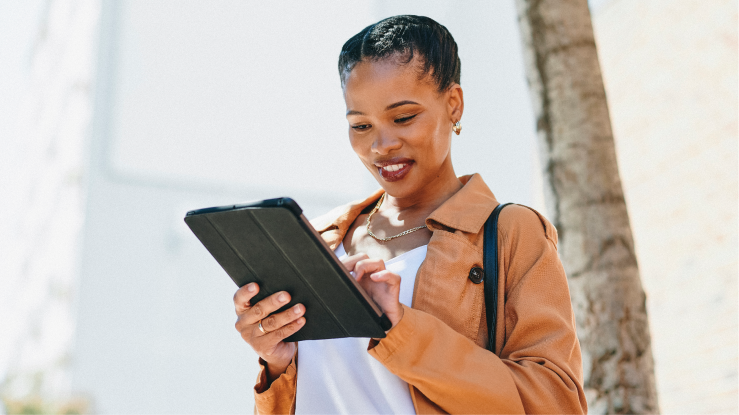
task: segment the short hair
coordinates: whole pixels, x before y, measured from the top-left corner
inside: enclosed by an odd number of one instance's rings
[[[352,71],[356,64],[365,60],[378,61],[389,58],[398,58],[402,64],[409,64],[415,57],[419,58],[420,77],[431,76],[440,93],[445,91],[454,83],[460,84],[461,68],[457,44],[446,27],[428,17],[411,15],[400,15],[387,18],[367,27],[349,39],[343,46],[339,57],[338,66],[342,87],[344,87],[347,75]]]

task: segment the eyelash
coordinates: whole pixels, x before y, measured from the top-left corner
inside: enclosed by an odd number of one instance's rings
[[[395,120],[395,123],[404,123],[416,117],[417,114],[412,115],[407,117],[401,118]]]
[[[415,114],[410,116],[401,118],[394,120],[395,123],[397,123],[401,124],[406,122],[409,121],[417,116],[417,114]],[[362,125],[353,126],[350,128],[360,131],[368,129],[372,125],[368,124],[360,124]]]

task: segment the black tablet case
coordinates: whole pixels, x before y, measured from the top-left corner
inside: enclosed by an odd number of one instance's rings
[[[338,259],[304,217],[300,208],[291,198],[268,199],[255,203],[208,208],[188,212],[184,221],[231,278],[240,287],[251,282],[258,282],[261,291],[252,299],[254,303],[276,292],[284,290],[291,294],[291,301],[282,310],[299,303],[306,305],[306,325],[284,341],[294,341],[352,337],[367,337],[384,338],[386,330],[390,328],[390,322],[343,266]]]

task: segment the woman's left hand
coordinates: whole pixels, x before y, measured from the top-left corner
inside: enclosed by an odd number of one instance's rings
[[[399,296],[401,277],[394,273],[385,269],[384,261],[380,259],[370,259],[365,253],[359,253],[346,258],[342,261],[349,271],[354,272],[355,278],[382,310],[391,322],[394,328],[403,316],[403,308],[399,300]]]

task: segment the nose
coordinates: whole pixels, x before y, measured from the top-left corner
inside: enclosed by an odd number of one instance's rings
[[[402,141],[397,137],[393,135],[389,132],[384,132],[380,131],[375,137],[372,144],[372,152],[381,155],[386,155],[395,150],[399,149],[402,145]]]

